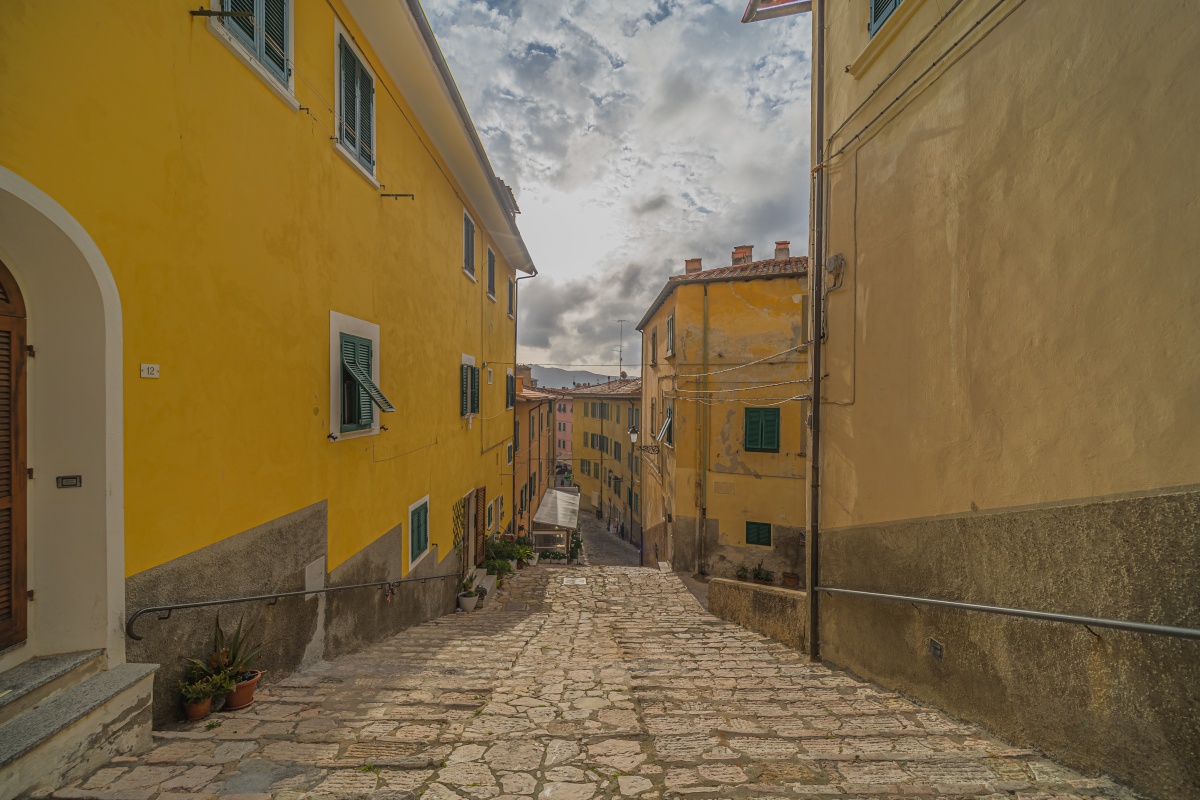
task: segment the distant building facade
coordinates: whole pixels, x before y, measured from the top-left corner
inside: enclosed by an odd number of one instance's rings
[[[641,536],[640,513],[641,508],[640,455],[631,447],[630,430],[640,425],[641,379],[624,378],[571,390],[574,400],[573,446],[575,483],[580,486],[580,513],[599,514],[617,534],[630,541],[640,544]]]
[[[525,387],[525,375],[518,373],[516,380],[516,396],[514,421],[513,496],[515,500],[515,534],[520,537],[531,535],[532,521],[547,489],[554,486],[555,466],[555,395]]]
[[[791,257],[788,242],[780,241],[772,258],[755,262],[749,245],[735,248],[730,266],[705,271],[699,258],[687,260],[684,273],[670,278],[636,327],[642,334],[642,412],[645,425],[637,438],[643,454],[644,564],[668,560],[676,570],[732,578],[741,566],[751,569],[759,565],[775,574],[772,580],[798,583],[803,574],[808,390],[805,334],[807,309],[806,257]]]

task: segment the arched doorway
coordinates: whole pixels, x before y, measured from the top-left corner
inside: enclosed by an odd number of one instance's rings
[[[25,394],[26,324],[24,300],[15,279],[0,261],[0,650],[25,642],[27,631],[26,515],[26,494],[27,480],[25,451],[27,430]]]
[[[12,543],[23,543],[24,571],[11,561],[13,579],[8,594],[13,614],[3,634],[13,642],[0,646],[0,672],[41,655],[102,649],[108,667],[125,663],[124,617],[125,613],[122,346],[121,307],[115,281],[94,239],[61,204],[20,176],[0,166],[0,284],[8,293],[9,306],[0,299],[0,340],[24,333],[12,355],[25,358],[22,370],[15,359],[7,374],[20,376],[25,401],[0,385],[0,429],[4,425],[3,397],[9,397],[10,416],[21,450],[4,453],[4,431],[0,430],[0,473],[11,470],[11,508],[24,516],[22,538],[14,520]],[[5,474],[0,474],[0,528],[6,506]],[[0,352],[0,384],[4,381],[5,366]],[[23,303],[18,314],[12,302],[15,296]],[[23,636],[17,616],[23,612]]]

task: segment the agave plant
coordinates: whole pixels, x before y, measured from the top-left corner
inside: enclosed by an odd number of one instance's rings
[[[207,662],[196,658],[187,659],[193,681],[209,676],[227,675],[237,682],[244,680],[252,669],[264,644],[249,644],[249,640],[255,627],[255,622],[244,628],[244,614],[231,637],[227,637],[221,626],[218,614],[215,624],[213,648]]]

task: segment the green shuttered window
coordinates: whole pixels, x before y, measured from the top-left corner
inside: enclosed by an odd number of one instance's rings
[[[475,277],[475,226],[472,220],[464,212],[463,225],[463,270],[469,275]]]
[[[746,523],[746,543],[752,545],[771,546],[771,523],[751,522]]]
[[[900,4],[901,0],[867,0],[870,4],[870,15],[868,27],[869,35],[873,37]]]
[[[471,415],[478,414],[480,410],[480,389],[481,373],[479,368],[469,364],[460,364],[460,416],[465,417]]]
[[[291,71],[290,63],[291,57],[289,36],[291,7],[291,0],[222,0],[222,11],[250,13],[251,17],[222,17],[226,28],[277,81],[287,88]]]
[[[372,342],[365,338],[343,333],[340,336],[340,350],[342,366],[342,392],[341,431],[345,432],[372,429],[374,420],[373,412],[376,405],[384,413],[394,412],[395,408],[373,382]]]
[[[339,37],[340,79],[339,94],[340,106],[339,143],[353,154],[364,167],[373,174],[375,161],[374,140],[374,79],[345,37]]]
[[[429,548],[428,502],[424,501],[410,511],[410,555],[409,560],[410,564],[415,561]]]
[[[495,256],[493,252],[489,247],[487,251],[487,293],[491,298],[495,299]]]
[[[752,452],[779,452],[780,442],[780,410],[776,408],[746,408],[745,413],[745,450]]]

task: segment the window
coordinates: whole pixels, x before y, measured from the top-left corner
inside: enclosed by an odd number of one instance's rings
[[[558,412],[563,413],[565,412],[565,404],[560,403],[559,405],[558,403]]]
[[[633,496],[632,509],[634,514],[636,515],[640,513],[639,502],[640,499],[638,494],[634,492]]]
[[[900,4],[901,0],[867,0],[870,4],[870,13],[868,29],[869,34],[872,38]]]
[[[379,325],[330,311],[330,400],[329,431],[331,440],[378,433],[379,423],[376,410],[386,414],[396,410],[378,387],[380,382],[379,351]]]
[[[529,437],[530,443],[534,441],[536,436],[537,428],[535,421],[535,414],[531,410],[529,417],[530,417],[529,421],[530,425],[529,433]]]
[[[480,410],[480,369],[473,364],[473,357],[464,356],[464,361],[460,366],[460,416],[466,417],[478,414]]]
[[[339,36],[340,82],[338,90],[339,118],[338,143],[369,173],[373,176],[375,161],[374,78],[345,36]]]
[[[507,445],[507,453],[506,451],[507,463],[508,465],[512,465],[513,461],[513,443],[509,442]]]
[[[497,498],[497,525],[503,522],[504,515],[504,499],[503,494]]]
[[[653,327],[651,335],[650,352],[650,362],[652,366],[657,364],[657,328]]]
[[[589,466],[589,462],[586,460],[580,460],[580,470],[582,474],[586,475],[590,475]]]
[[[620,444],[614,441],[613,444],[613,457],[619,461],[621,457],[621,448]]]
[[[652,430],[655,427],[657,418],[656,411],[656,398],[651,398],[651,416],[650,422]]]
[[[615,404],[615,422],[620,423],[620,406]]]
[[[746,544],[766,546],[771,546],[771,523],[751,522],[746,523]]]
[[[410,567],[418,561],[429,549],[428,505],[428,496],[410,507],[409,552],[409,563]]]
[[[464,210],[463,221],[463,270],[470,278],[475,279],[475,225],[467,213]]]
[[[341,372],[341,416],[340,428],[342,432],[372,429],[374,401],[372,394],[379,392],[370,381],[372,362],[372,344],[370,340],[342,332],[340,336],[340,347],[342,363]]]
[[[495,256],[490,246],[487,250],[487,295],[494,301],[495,299]]]
[[[675,334],[675,315],[673,311],[667,318],[666,327],[666,336],[665,351],[667,356],[671,356],[674,354]]]
[[[627,486],[626,491],[626,504],[632,509],[632,488]]]
[[[518,417],[517,419],[514,414],[514,443],[519,449],[520,435],[520,423]]]
[[[487,505],[486,520],[486,527],[490,530],[494,524],[494,503],[490,503]]]
[[[510,317],[514,316],[514,304],[515,284],[513,279],[509,277],[508,282],[507,307],[507,312]]]
[[[749,452],[779,452],[780,442],[780,408],[745,408],[744,424],[745,450]]]
[[[655,439],[668,445],[673,445],[672,419],[673,405],[667,403],[665,411],[664,422]]]
[[[222,17],[226,28],[260,65],[266,69],[274,78],[287,87],[291,71],[289,64],[291,49],[289,38],[291,6],[290,0],[222,0],[221,10],[228,12],[250,12],[253,17]]]
[[[583,404],[584,413],[584,417],[589,417],[590,415],[589,410],[589,406],[588,402]]]
[[[508,370],[506,377],[506,409],[512,409],[515,405],[515,400],[516,382],[512,370]]]

